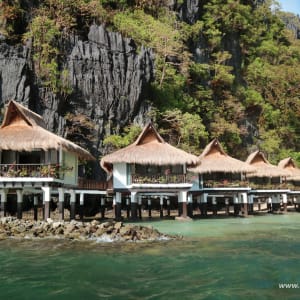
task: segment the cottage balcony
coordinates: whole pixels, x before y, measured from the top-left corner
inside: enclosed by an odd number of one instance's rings
[[[50,178],[61,179],[63,176],[64,171],[62,167],[60,165],[56,164],[0,164],[0,177],[5,178],[17,178],[21,177],[38,178]]]
[[[240,180],[241,181],[235,180],[222,180],[218,181],[214,180],[208,180],[203,183],[203,187],[206,188],[232,188],[247,187],[249,186],[249,182]]]
[[[163,174],[150,175],[148,174],[132,174],[131,177],[131,183],[134,184],[171,184],[182,183],[186,183],[187,177],[186,179],[186,174],[167,174],[169,175]]]

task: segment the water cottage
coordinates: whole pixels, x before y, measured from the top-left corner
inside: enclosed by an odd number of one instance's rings
[[[287,208],[287,195],[289,191],[286,184],[286,178],[290,176],[290,172],[280,167],[273,165],[267,160],[265,156],[262,152],[258,150],[249,155],[245,163],[247,163],[255,168],[255,172],[247,175],[248,180],[249,179],[252,189],[250,194],[249,192],[249,198],[257,198],[259,202],[262,199],[266,200],[267,198],[269,209],[273,211],[280,209],[281,197],[284,207],[285,212]]]
[[[52,193],[55,192],[59,194],[59,210],[63,219],[63,214],[64,192],[69,193],[73,207],[73,216],[74,218],[75,202],[76,196],[74,188],[76,188],[78,183],[78,159],[93,160],[93,156],[87,151],[75,144],[46,130],[46,127],[42,117],[14,101],[10,101],[6,109],[3,121],[0,130],[0,174],[1,216],[6,215],[7,208],[8,196],[17,195],[17,214],[18,218],[22,218],[22,204],[24,195],[33,195],[35,208],[37,205],[38,195],[43,194],[44,212],[44,216],[46,220],[49,216],[50,212],[49,208]],[[37,212],[35,209],[35,220]]]
[[[190,171],[199,174],[198,180],[195,181],[191,190],[192,194],[197,197],[197,202],[199,203],[201,214],[206,215],[208,202],[211,201],[211,206],[214,214],[217,214],[218,205],[225,205],[226,210],[226,214],[229,214],[229,206],[231,201],[234,206],[235,214],[238,214],[241,202],[244,207],[244,212],[246,215],[248,211],[247,204],[247,193],[250,189],[249,185],[245,178],[245,174],[254,172],[254,168],[247,164],[228,155],[223,149],[220,143],[217,139],[213,139],[205,148],[199,157],[199,162],[197,166],[188,170]]]
[[[154,127],[152,123],[150,123],[144,127],[142,132],[134,143],[124,148],[105,156],[101,160],[101,165],[108,173],[112,173],[113,181],[114,200],[116,209],[116,217],[118,220],[121,216],[121,207],[122,199],[128,195],[130,198],[126,203],[131,206],[131,217],[136,220],[138,208],[140,212],[141,201],[144,198],[148,200],[148,204],[151,208],[151,199],[155,197],[159,198],[162,207],[165,198],[172,196],[178,197],[178,202],[182,204],[182,217],[187,217],[187,191],[191,188],[192,184],[187,181],[187,165],[193,165],[197,163],[197,157],[174,147],[164,141]]]

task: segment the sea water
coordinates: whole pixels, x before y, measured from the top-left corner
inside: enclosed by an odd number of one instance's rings
[[[300,213],[284,215],[272,215],[243,218],[215,218],[185,222],[170,220],[141,223],[145,225],[150,225],[165,233],[178,234],[183,236],[183,240],[142,243],[110,243],[80,242],[56,240],[8,240],[0,241],[0,299],[12,300],[17,299],[73,299],[212,299],[300,299]]]

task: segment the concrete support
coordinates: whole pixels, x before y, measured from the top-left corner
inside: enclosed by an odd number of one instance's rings
[[[74,190],[70,190],[70,219],[73,220],[75,219],[76,211],[76,194]]]
[[[249,214],[253,214],[253,211],[254,207],[253,209],[254,201],[254,195],[250,194],[249,196],[248,194],[248,212]]]
[[[3,189],[0,191],[1,199],[1,204],[0,215],[1,217],[5,217],[6,216],[7,202],[7,194],[8,190],[7,189]]]
[[[101,214],[101,218],[104,219],[105,217],[105,198],[103,197],[102,196],[100,202],[101,200],[101,208],[100,206]]]
[[[38,219],[38,196],[36,195],[33,196],[34,208],[34,220],[37,221]]]
[[[193,218],[193,198],[192,194],[188,194],[187,199],[187,215],[191,218]]]
[[[179,197],[182,203],[182,215],[180,215],[184,218],[187,218],[187,191],[182,191],[180,192],[179,193]]]
[[[60,221],[64,220],[64,189],[62,188],[58,188],[58,192],[59,196],[58,203],[59,219]]]
[[[258,211],[261,211],[261,200],[262,199],[258,198]]]
[[[127,196],[126,201],[126,211],[127,219],[131,218],[130,217],[130,200]]]
[[[272,197],[268,197],[267,200],[267,209],[270,214],[272,211]]]
[[[141,219],[142,219],[142,198],[139,194],[138,199],[138,218]]]
[[[284,213],[287,213],[287,194],[282,194],[283,209]]]
[[[239,215],[240,209],[239,199],[238,194],[234,194],[233,198],[234,210],[234,215],[237,216]]]
[[[118,221],[120,221],[122,217],[121,208],[122,196],[120,192],[116,192],[116,194],[114,196],[114,202],[115,206],[114,204],[115,212],[115,219]]]
[[[170,217],[170,201],[171,200],[167,199],[167,216]]]
[[[217,216],[217,201],[216,196],[213,196],[212,199],[212,205],[213,215],[216,216]]]
[[[50,209],[51,193],[51,187],[47,187],[42,187],[43,193],[44,212],[44,218],[46,221],[49,217],[50,219]]]
[[[148,207],[148,217],[151,218],[152,217],[151,206],[152,202],[151,204],[151,199],[148,199],[148,203],[147,201]]]
[[[275,194],[273,195],[272,196],[272,212],[277,211],[280,209],[280,196],[279,194]]]
[[[243,212],[245,217],[248,216],[248,204],[247,193],[242,193],[240,194],[241,200],[242,205],[243,203]]]
[[[160,196],[160,218],[163,218],[163,196]]]
[[[79,210],[80,220],[83,221],[84,215],[84,193],[80,193],[80,200],[79,204],[80,204]]]
[[[130,198],[131,206],[131,217],[133,220],[137,220],[137,192],[131,192],[131,200]]]
[[[229,204],[229,198],[225,198],[225,213],[228,217],[229,215],[229,209],[230,211]]]
[[[23,190],[18,190],[16,191],[17,195],[17,217],[18,219],[22,219],[23,203]]]
[[[200,213],[201,213],[201,195],[199,195],[196,197],[197,207],[197,212]]]
[[[208,195],[209,194],[205,193],[201,195],[201,205],[200,209],[201,211],[201,215],[206,216],[207,216],[207,207]]]

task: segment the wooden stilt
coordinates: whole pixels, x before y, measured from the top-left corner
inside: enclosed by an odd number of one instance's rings
[[[133,220],[137,220],[137,203],[131,203],[131,219]]]
[[[229,203],[229,198],[225,198],[225,213],[228,217],[230,212],[228,211],[230,210]]]
[[[182,202],[182,217],[185,218],[187,217],[187,202]]]
[[[152,200],[148,199],[148,217],[151,218],[152,217],[151,206],[151,201]]]
[[[1,217],[5,217],[6,216],[7,202],[7,191],[8,193],[7,189],[2,189],[0,193],[1,195],[1,215],[0,215]]]
[[[139,195],[138,200],[138,218],[141,219],[142,219],[142,199]]]
[[[75,219],[76,211],[76,194],[74,190],[71,190],[70,193],[70,219],[73,220]]]
[[[105,217],[105,200],[102,196],[101,199],[101,209],[100,207],[101,213],[101,218],[104,219]]]
[[[137,193],[135,192],[131,192],[131,219],[133,220],[137,220]]]
[[[170,201],[171,200],[167,199],[167,216],[170,217]]]
[[[36,195],[33,196],[34,206],[34,220],[37,221],[38,219],[38,196]]]
[[[59,216],[59,220],[64,220],[64,189],[62,188],[58,188],[59,197],[58,208]]]
[[[44,218],[46,221],[49,217],[50,219],[50,209],[51,193],[51,188],[49,187],[42,187],[43,193],[44,210]]]
[[[126,198],[126,211],[127,219],[131,218],[130,217],[130,202],[129,198]]]
[[[212,205],[213,215],[216,216],[217,216],[217,200],[215,196],[213,196],[212,199]]]
[[[23,191],[21,190],[17,190],[17,217],[18,219],[22,219],[23,203]]]
[[[84,194],[82,193],[80,193],[80,207],[79,212],[80,216],[80,220],[83,221],[84,215]]]
[[[160,218],[163,218],[163,196],[160,196]]]

